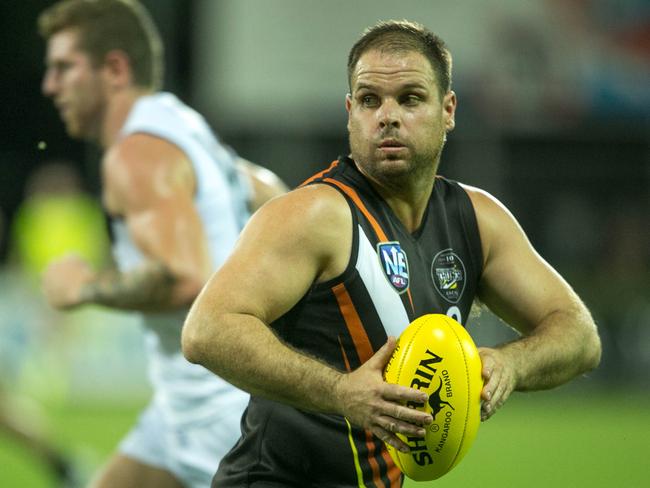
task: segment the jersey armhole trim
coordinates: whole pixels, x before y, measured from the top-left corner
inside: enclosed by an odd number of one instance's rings
[[[460,197],[458,201],[462,224],[465,237],[472,255],[476,269],[480,270],[476,281],[480,281],[483,272],[484,264],[484,260],[480,230],[478,224],[475,208],[473,202],[466,189],[455,181],[455,184],[460,191]],[[471,236],[477,236],[474,238]]]
[[[324,282],[316,283],[312,286],[311,293],[330,292],[332,287],[345,282],[353,275],[356,270],[356,263],[358,258],[359,238],[358,231],[359,225],[354,203],[350,200],[349,196],[338,187],[332,184],[328,181],[319,181],[314,184],[324,184],[330,186],[338,191],[342,194],[348,204],[352,218],[352,243],[350,255],[346,269],[338,276]]]

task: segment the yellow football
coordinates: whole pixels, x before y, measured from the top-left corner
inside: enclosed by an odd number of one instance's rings
[[[410,452],[403,453],[387,445],[388,451],[395,463],[407,477],[417,481],[427,481],[439,478],[456,466],[468,451],[476,436],[480,422],[480,394],[483,384],[481,374],[481,361],[475,344],[463,326],[447,315],[429,314],[414,320],[399,337],[396,348],[384,372],[385,381],[425,391],[430,396],[426,404],[409,402],[409,407],[430,413],[433,417],[433,423],[427,427],[425,438],[399,436],[410,448]]]

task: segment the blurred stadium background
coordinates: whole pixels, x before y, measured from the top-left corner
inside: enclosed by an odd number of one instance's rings
[[[144,0],[163,33],[167,49],[166,87],[203,112],[220,136],[243,156],[272,168],[293,186],[347,151],[345,105],[347,51],[364,28],[382,19],[405,18],[423,23],[445,38],[454,56],[454,87],[459,99],[457,122],[444,154],[440,173],[491,191],[515,213],[538,250],[570,281],[590,307],[598,322],[605,347],[601,368],[551,393],[516,394],[499,415],[482,426],[475,445],[461,465],[434,486],[646,487],[650,472],[646,458],[650,436],[650,2],[646,0],[431,1],[344,0]],[[91,308],[65,316],[46,309],[38,290],[38,273],[46,260],[66,249],[75,248],[99,265],[106,259],[106,237],[98,204],[98,150],[67,139],[55,110],[39,94],[44,50],[34,26],[36,15],[53,1],[20,0],[0,4],[2,128],[0,136],[0,380],[6,404],[25,414],[25,422],[41,422],[57,444],[73,455],[88,473],[96,468],[126,431],[149,396],[139,330],[129,316]],[[44,469],[0,431],[0,487],[52,487]],[[479,344],[492,345],[513,336],[487,312],[472,321],[470,329]]]

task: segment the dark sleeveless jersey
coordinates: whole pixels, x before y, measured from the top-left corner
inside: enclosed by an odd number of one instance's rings
[[[287,313],[270,325],[286,343],[343,371],[354,370],[370,358],[386,341],[388,334],[397,337],[413,319],[428,313],[444,313],[465,324],[475,295],[482,267],[482,250],[474,210],[468,195],[456,182],[438,176],[421,225],[415,233],[410,234],[349,158],[342,158],[304,184],[328,184],[344,195],[351,209],[353,226],[340,232],[351,231],[353,236],[351,258],[344,273],[333,281],[317,284]],[[253,396],[242,419],[242,438],[221,463],[212,487],[374,487],[393,488],[401,486],[402,476],[390,458],[382,442],[369,432],[352,426],[341,416],[308,413],[286,405]]]

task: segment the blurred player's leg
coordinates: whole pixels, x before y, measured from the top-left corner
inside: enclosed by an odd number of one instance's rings
[[[185,488],[169,471],[146,465],[121,454],[116,454],[108,463],[91,485],[91,488],[113,488],[117,487],[124,488]]]
[[[62,486],[71,487],[81,486],[76,479],[77,475],[72,464],[60,450],[47,440],[44,435],[36,426],[41,423],[38,412],[31,405],[29,409],[32,413],[28,422],[23,415],[18,415],[17,410],[12,404],[15,400],[0,392],[0,433],[5,433],[42,461]]]

